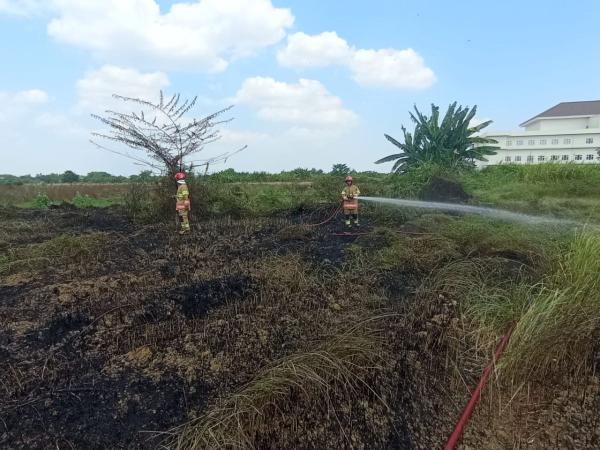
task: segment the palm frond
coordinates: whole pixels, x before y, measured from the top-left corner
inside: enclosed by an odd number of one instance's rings
[[[405,154],[401,153],[398,153],[400,154],[393,154],[375,161],[375,164],[379,164],[389,162],[400,158]]]

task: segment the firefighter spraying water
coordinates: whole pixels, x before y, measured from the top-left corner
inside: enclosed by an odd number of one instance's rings
[[[358,215],[358,197],[360,194],[358,187],[354,184],[352,176],[347,176],[345,180],[346,184],[341,194],[343,201],[342,207],[344,212],[345,223],[347,227],[351,227],[352,225],[359,226]]]
[[[177,183],[177,194],[175,195],[176,201],[176,209],[179,220],[179,234],[184,234],[190,231],[189,215],[190,207],[189,190],[185,180],[185,175],[182,171],[175,174],[175,179]]]

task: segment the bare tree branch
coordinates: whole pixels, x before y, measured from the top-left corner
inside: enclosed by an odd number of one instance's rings
[[[95,137],[126,145],[134,150],[145,153],[146,157],[157,162],[158,166],[141,158],[107,148],[92,141],[99,148],[115,153],[151,167],[172,173],[182,169],[184,165],[184,159],[203,150],[205,146],[218,140],[221,136],[216,127],[234,119],[214,120],[231,109],[233,105],[202,118],[186,119],[186,115],[196,106],[197,98],[182,100],[178,93],[165,102],[165,97],[161,90],[158,103],[143,99],[123,96],[115,94],[113,97],[124,102],[135,104],[142,109],[138,112],[124,113],[111,110],[106,110],[104,116],[92,114],[92,117],[108,127],[108,131],[91,133]],[[208,164],[219,161],[225,161],[231,156],[245,149],[246,146],[235,151],[204,160]]]

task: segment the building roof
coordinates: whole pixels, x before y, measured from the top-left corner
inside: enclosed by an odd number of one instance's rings
[[[586,116],[600,115],[600,100],[594,101],[562,102],[524,122],[520,125],[522,126],[536,119],[548,117]]]

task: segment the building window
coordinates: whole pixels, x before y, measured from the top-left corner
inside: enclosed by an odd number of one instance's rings
[[[539,157],[538,155],[538,159],[537,157],[538,162],[543,162],[545,161],[545,157],[544,155],[540,155]]]
[[[579,161],[583,160],[583,155],[575,155],[575,158],[573,158],[577,161]]]
[[[562,155],[562,160],[564,161],[568,161],[569,159],[569,155]]]
[[[593,144],[594,140],[593,138],[589,137],[590,138],[586,138],[586,144]]]
[[[528,141],[528,145],[532,146],[535,145],[535,140],[531,139],[529,140]]]
[[[534,161],[534,157],[532,155],[528,155],[530,156],[527,156],[527,161],[528,163],[532,163]]]
[[[590,154],[586,155],[586,160],[594,160],[594,156],[593,154]]]
[[[558,145],[559,141],[558,139],[552,139],[551,143],[553,144],[551,145]]]
[[[505,162],[511,162],[511,158],[510,156],[506,156],[505,158]]]
[[[545,145],[547,144],[547,140],[545,139],[540,139],[539,144],[541,145]]]
[[[559,160],[559,156],[557,155],[552,155],[551,158],[552,161],[556,161]]]
[[[512,146],[513,144],[512,140],[507,140],[506,142],[506,146]]]
[[[565,138],[563,142],[566,145],[570,145],[572,143],[572,139],[570,138]]]
[[[515,156],[515,162],[521,162],[521,156]]]
[[[523,145],[523,140],[517,140],[516,143],[516,145]]]

